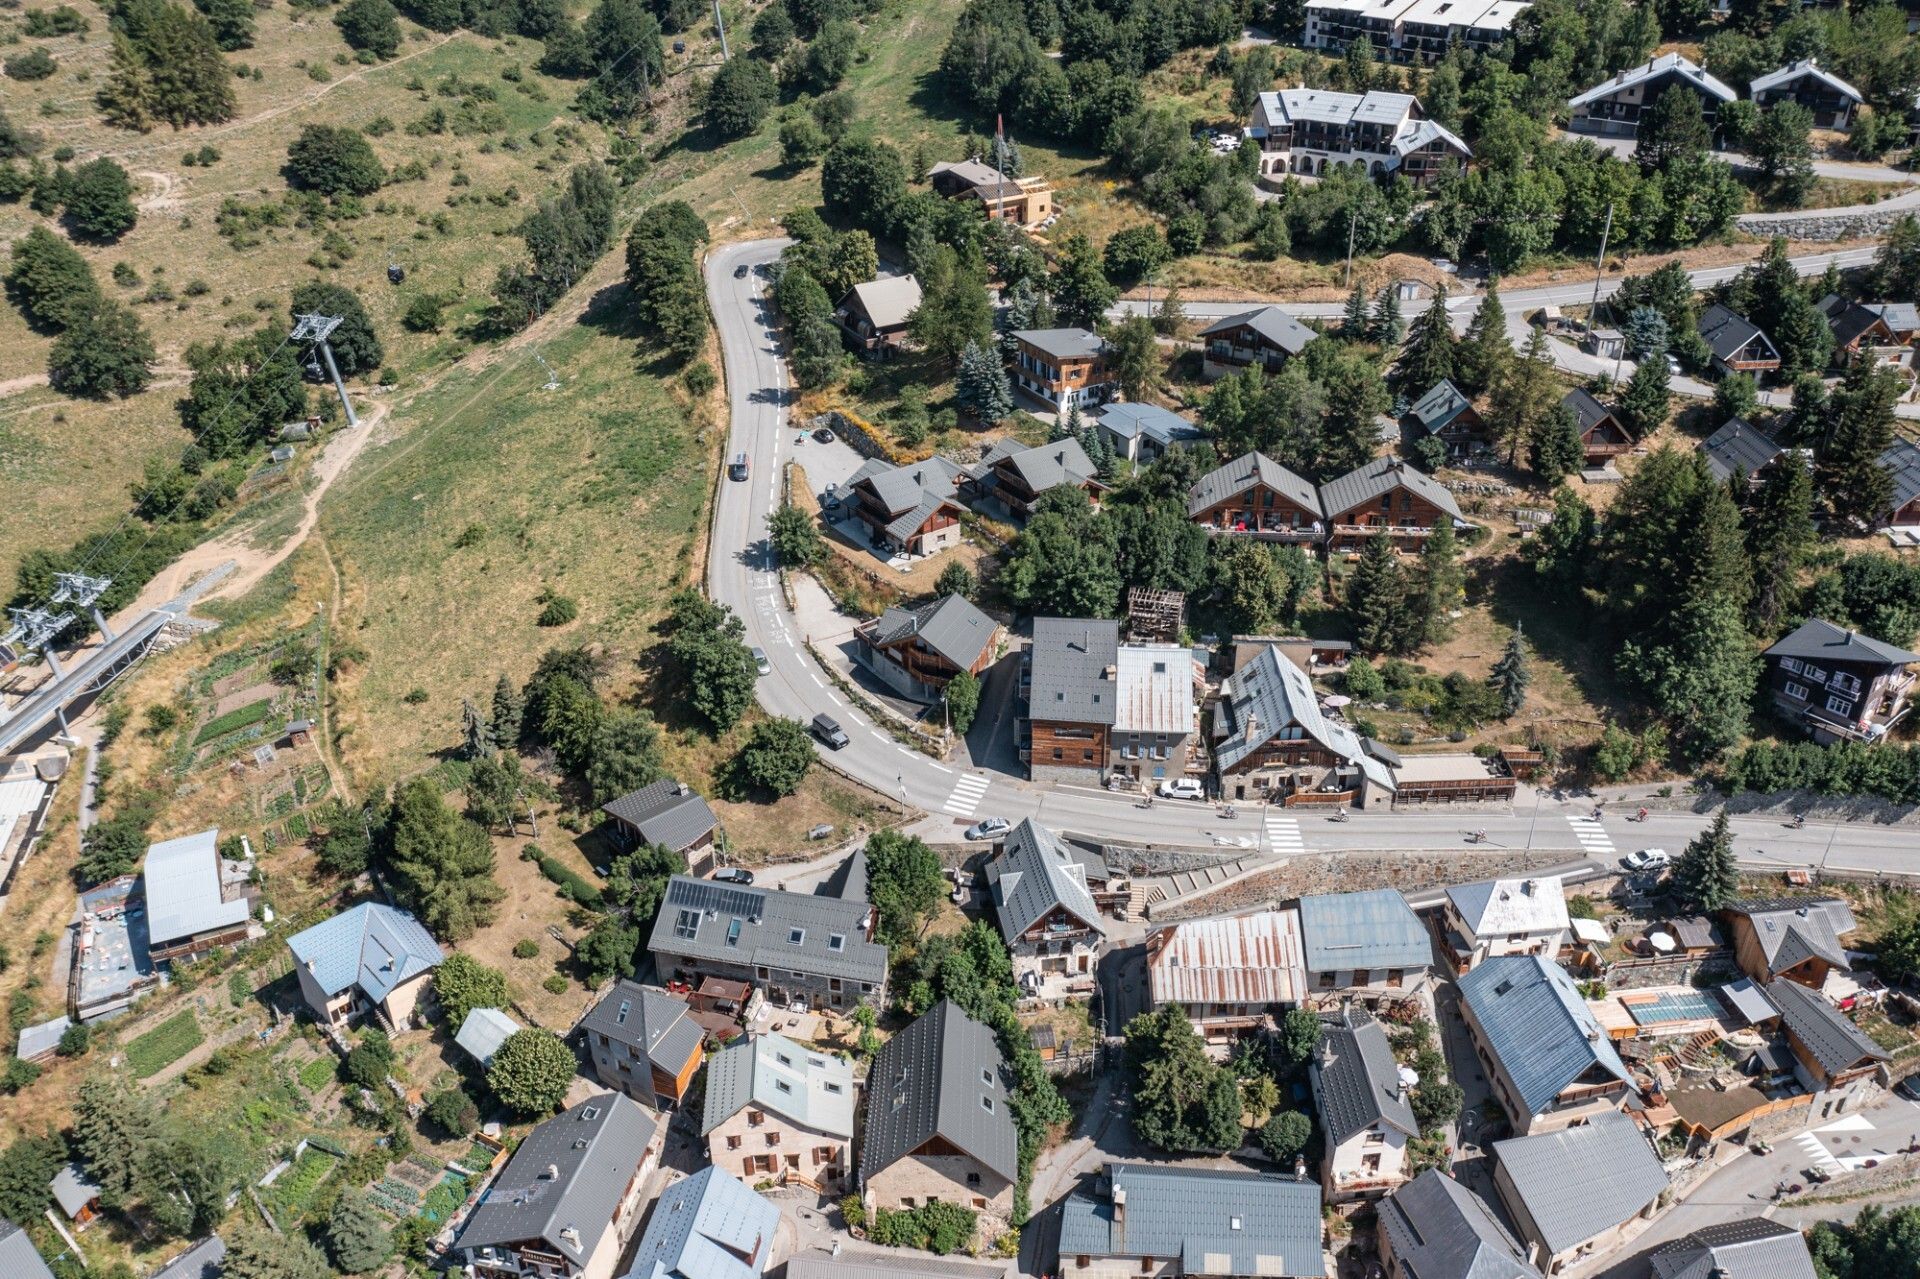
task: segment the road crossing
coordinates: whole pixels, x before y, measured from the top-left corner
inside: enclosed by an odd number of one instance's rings
[[[969,817],[974,814],[990,785],[989,779],[976,773],[964,773],[959,778],[943,807],[945,811],[961,817]]]

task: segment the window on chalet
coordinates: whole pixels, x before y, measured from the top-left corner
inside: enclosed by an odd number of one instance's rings
[[[1794,681],[1788,681],[1784,687],[1784,691],[1787,696],[1796,700],[1806,701],[1810,695],[1810,691],[1806,686]]]
[[[1830,682],[1830,687],[1840,691],[1852,694],[1859,692],[1862,682],[1855,676],[1845,672],[1836,672]]]
[[[1823,668],[1809,663],[1804,668],[1804,674],[1815,682],[1824,683],[1828,676],[1828,672]]]
[[[1782,668],[1791,673],[1800,673],[1803,668],[1802,663],[1798,658],[1790,657],[1784,657],[1781,662]]]
[[[1838,696],[1829,696],[1826,700],[1826,708],[1834,713],[1845,716],[1852,713],[1854,703],[1851,699]]]

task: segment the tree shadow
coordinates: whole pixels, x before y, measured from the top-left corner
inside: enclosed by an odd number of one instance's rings
[[[1505,627],[1519,626],[1537,655],[1554,663],[1565,673],[1582,699],[1609,718],[1625,718],[1634,709],[1610,663],[1619,643],[1611,624],[1589,601],[1556,597],[1535,575],[1530,564],[1514,556],[1483,556],[1468,562],[1468,592],[1486,601],[1491,618]]]

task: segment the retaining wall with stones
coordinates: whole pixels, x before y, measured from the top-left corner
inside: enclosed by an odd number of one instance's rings
[[[1833,241],[1882,233],[1900,218],[1915,212],[1910,206],[1842,211],[1831,210],[1825,211],[1811,210],[1802,215],[1788,218],[1751,214],[1736,218],[1735,225],[1740,231],[1759,236],[1783,236],[1790,240]]]
[[[1543,869],[1551,860],[1537,853],[1477,854],[1465,865],[1457,852],[1384,852],[1317,853],[1297,857],[1221,886],[1218,890],[1169,903],[1151,913],[1156,923],[1246,911],[1309,894],[1391,888],[1409,892],[1460,883],[1468,864],[1473,880],[1489,879]]]

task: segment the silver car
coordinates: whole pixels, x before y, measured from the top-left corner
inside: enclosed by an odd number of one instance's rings
[[[762,648],[755,646],[750,648],[750,652],[755,664],[757,675],[764,676],[771,673],[771,665],[766,653]]]

